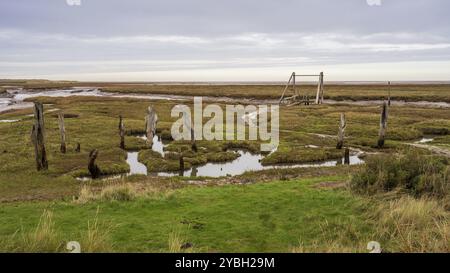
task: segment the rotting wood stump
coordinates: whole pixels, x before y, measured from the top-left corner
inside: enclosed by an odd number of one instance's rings
[[[95,149],[90,152],[89,157],[88,169],[92,178],[95,179],[99,178],[101,174],[100,168],[97,166],[96,162],[95,162],[98,156],[98,151],[99,150]]]
[[[46,154],[45,141],[45,136],[44,115],[43,104],[39,102],[34,102],[34,117],[35,121],[32,128],[31,137],[31,142],[33,143],[35,151],[35,156],[36,166],[38,171],[43,170],[48,170],[48,163]]]

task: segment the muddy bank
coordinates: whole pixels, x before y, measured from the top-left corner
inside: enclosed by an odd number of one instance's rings
[[[35,91],[20,89],[13,89],[7,90],[6,94],[0,97],[0,113],[12,110],[28,108],[32,107],[32,103],[26,100],[37,97],[56,97],[87,96],[117,98],[125,98],[153,100],[191,101],[194,96],[155,94],[114,93],[103,92],[99,89],[93,88],[71,88],[67,89],[62,89]],[[205,102],[216,102],[240,104],[278,104],[278,99],[264,99],[242,98],[227,97],[201,96]],[[390,103],[395,106],[410,106],[436,108],[450,108],[450,103],[446,102],[412,101],[398,101],[394,100]],[[332,105],[339,105],[337,104],[362,106],[375,105],[382,105],[382,100],[367,100],[355,101],[345,100],[339,101],[326,99],[323,104]]]

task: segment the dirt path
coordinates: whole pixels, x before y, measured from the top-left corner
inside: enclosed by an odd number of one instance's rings
[[[408,144],[411,146],[428,150],[436,154],[444,156],[450,158],[450,150],[441,147],[435,146],[422,144],[412,143],[413,144]]]

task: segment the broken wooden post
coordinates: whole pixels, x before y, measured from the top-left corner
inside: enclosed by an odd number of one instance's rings
[[[34,102],[34,114],[35,122],[32,128],[31,139],[35,149],[35,154],[36,166],[38,171],[43,170],[48,170],[48,163],[46,155],[45,143],[44,126],[44,115],[43,104],[39,102]]]
[[[383,103],[380,120],[379,138],[378,141],[378,148],[382,148],[384,146],[385,140],[385,136],[387,127],[388,111],[386,102],[384,101]]]
[[[350,151],[348,147],[345,148],[344,159],[344,164],[346,165],[350,165]]]
[[[345,114],[343,113],[341,113],[340,117],[340,121],[338,135],[338,140],[336,148],[338,149],[342,149],[344,142],[345,133],[346,123]]]
[[[95,179],[99,177],[101,173],[100,169],[99,168],[96,164],[95,162],[97,158],[98,154],[98,150],[96,149],[95,149],[90,152],[89,157],[88,169],[90,173],[92,178]]]
[[[121,149],[125,149],[125,129],[122,116],[119,116],[119,129],[120,143],[120,147]]]
[[[152,106],[149,106],[147,110],[147,114],[145,119],[146,123],[146,129],[145,127],[147,139],[147,143],[151,146],[153,145],[153,139],[156,133],[156,127],[157,125],[158,117]]]
[[[61,141],[60,150],[61,153],[66,153],[66,136],[64,120],[64,115],[63,113],[59,113],[58,116],[58,124],[60,132]]]
[[[75,152],[79,153],[81,151],[81,147],[80,143],[77,143],[77,145],[75,151]]]

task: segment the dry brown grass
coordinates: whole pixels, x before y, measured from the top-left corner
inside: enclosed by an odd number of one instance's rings
[[[357,236],[357,234],[352,234],[351,227],[338,230],[334,229],[322,228],[322,238],[309,243],[299,242],[298,246],[292,248],[291,251],[295,253],[342,253],[369,252],[366,245],[371,241],[376,241],[381,243],[382,252],[407,253],[446,253],[450,252],[450,215],[441,201],[426,198],[416,199],[408,196],[404,196],[390,201],[385,201],[374,198],[369,205],[370,206],[375,204],[375,208],[369,214],[373,222],[374,233],[370,236]]]
[[[437,200],[423,198],[421,199],[415,199],[411,197],[403,197],[399,199],[380,204],[374,214],[374,218],[377,222],[377,236],[387,243],[387,250],[391,252],[406,252],[410,253],[437,252],[450,252],[450,217],[449,212],[445,210],[442,203]]]
[[[78,198],[73,201],[78,204],[84,204],[96,201],[131,201],[137,198],[160,199],[168,198],[175,191],[169,187],[161,187],[157,184],[147,183],[125,183],[121,181],[119,182],[114,182],[103,187],[96,187],[85,185],[81,188]]]

